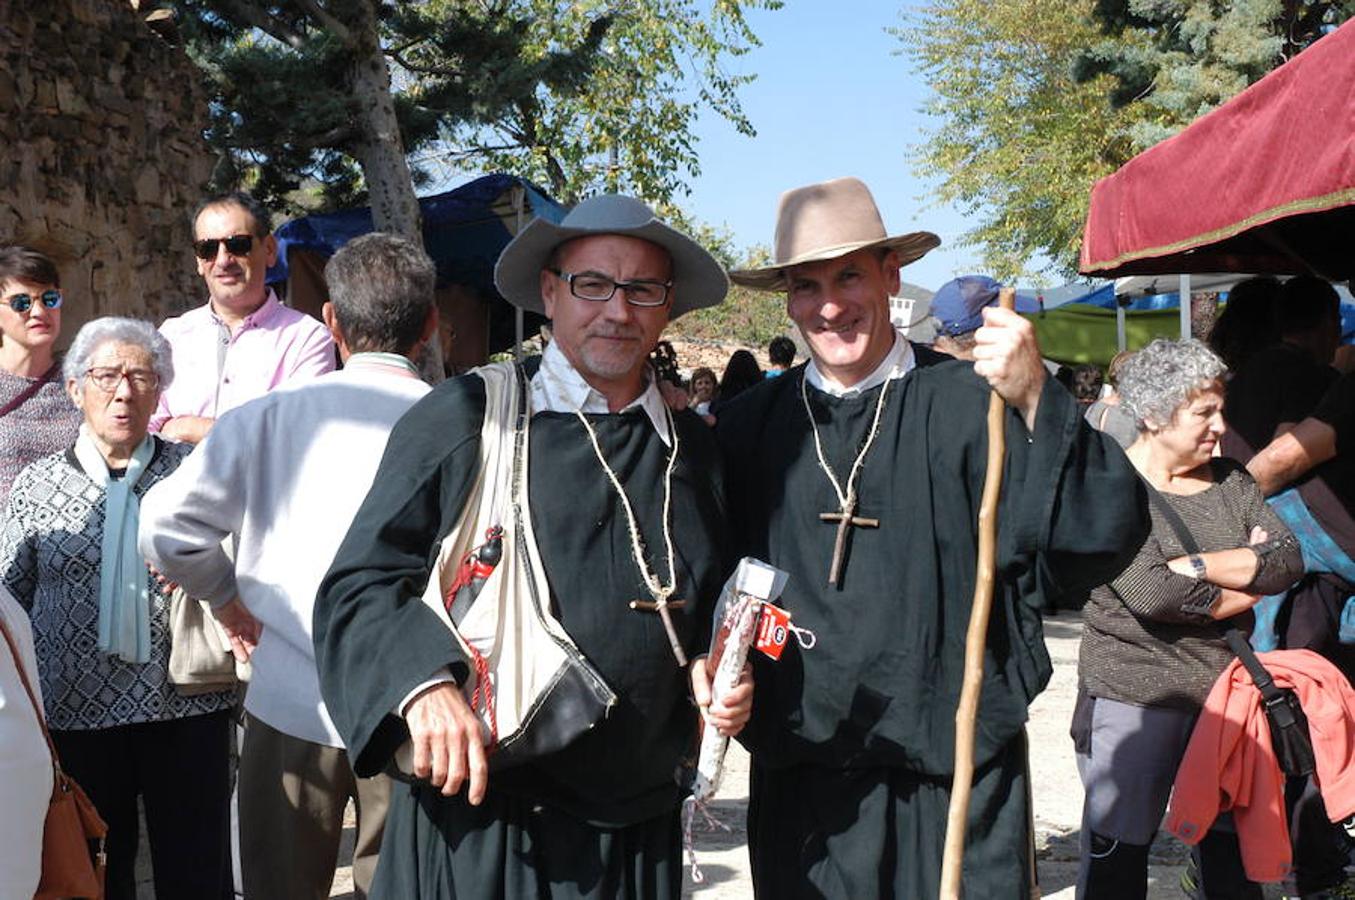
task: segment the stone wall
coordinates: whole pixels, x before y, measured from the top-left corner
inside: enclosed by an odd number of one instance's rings
[[[43,0],[39,2],[0,2],[0,241],[28,243],[56,258],[68,300],[62,338],[67,344],[80,324],[102,314],[134,315],[156,321],[202,301],[203,287],[193,268],[190,217],[211,172],[212,160],[201,137],[207,109],[198,74],[181,49],[172,46],[151,29],[127,0]]]

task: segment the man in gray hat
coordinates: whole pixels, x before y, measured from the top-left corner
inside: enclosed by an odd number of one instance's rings
[[[559,225],[535,219],[504,249],[495,271],[496,286],[511,303],[552,318],[553,341],[539,359],[527,360],[526,526],[506,523],[500,558],[514,563],[529,540],[546,576],[549,596],[540,599],[612,695],[606,715],[560,750],[522,760],[497,737],[499,720],[478,687],[506,692],[504,670],[488,671],[484,656],[461,643],[424,598],[431,578],[441,585],[440,545],[479,504],[493,461],[511,453],[516,417],[500,414],[500,374],[518,385],[512,365],[486,368],[442,384],[397,423],[370,492],[320,589],[314,617],[322,692],[360,776],[385,769],[406,739],[412,743],[414,780],[394,791],[372,897],[406,900],[423,897],[679,897],[682,875],[677,770],[699,723],[687,689],[717,727],[732,735],[749,716],[752,686],[744,685],[713,706],[703,660],[684,665],[709,635],[712,606],[729,566],[718,453],[711,431],[693,413],[669,411],[646,361],[670,318],[723,300],[729,281],[712,256],[633,199],[604,195],[581,203]],[[540,718],[554,720],[561,705],[548,698]],[[497,453],[480,453],[505,438]]]
[[[954,752],[954,725],[976,569],[976,519],[984,484],[990,387],[1006,401],[1006,475],[998,525],[999,568],[986,650],[962,895],[989,900],[1030,897],[1034,872],[1024,725],[1028,703],[1051,676],[1038,616],[1048,594],[1103,582],[1131,558],[1148,529],[1143,490],[1121,451],[1086,426],[1072,397],[1046,378],[1030,323],[1003,308],[983,308],[972,364],[908,343],[890,324],[888,298],[899,290],[899,268],[940,243],[928,232],[889,236],[866,185],[853,178],[791,190],[782,196],[772,265],[730,274],[738,284],[786,294],[787,310],[810,348],[811,360],[737,398],[720,418],[734,547],[790,572],[781,600],[796,625],[818,635],[812,649],[790,645],[776,662],[755,655],[755,703],[741,740],[753,754],[748,833],[754,884],[761,898],[935,898],[938,888]]]

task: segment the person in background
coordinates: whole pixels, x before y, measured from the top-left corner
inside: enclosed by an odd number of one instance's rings
[[[771,340],[768,347],[768,354],[771,365],[764,373],[764,378],[773,378],[782,374],[793,365],[796,353],[795,343],[786,335],[780,335]]]
[[[50,258],[28,247],[13,245],[0,249],[0,510],[16,475],[33,460],[69,446],[74,440],[81,417],[63,386],[55,346],[60,334],[64,296],[60,287],[58,270]]]
[[[976,331],[983,323],[981,309],[996,305],[1002,284],[987,276],[969,275],[956,278],[944,284],[931,299],[931,311],[935,333],[933,348],[956,358],[973,361]]]
[[[1101,397],[1086,408],[1085,419],[1096,429],[1112,436],[1122,448],[1127,448],[1137,439],[1138,430],[1132,416],[1122,405],[1118,392],[1118,377],[1123,367],[1132,356],[1134,351],[1125,350],[1119,352],[1112,358],[1106,371],[1106,378]]]
[[[193,447],[148,434],[148,422],[162,390],[175,376],[168,343],[150,324],[132,319],[108,317],[93,320],[79,330],[62,364],[66,390],[84,418],[74,445],[33,462],[14,480],[0,534],[0,578],[31,618],[46,717],[64,769],[81,785],[108,826],[106,888],[108,900],[135,900],[139,800],[144,809],[157,897],[218,900],[230,893],[228,735],[235,690],[182,696],[168,680],[170,591],[150,572],[136,545],[140,497],[177,468]]]
[[[214,196],[201,203],[194,217],[194,254],[208,293],[208,303],[165,321],[160,328],[173,349],[177,379],[164,391],[149,427],[169,439],[196,443],[204,437],[217,416],[294,378],[310,378],[334,370],[336,361],[333,339],[321,322],[284,305],[265,281],[267,269],[276,261],[277,249],[268,209],[247,193],[238,192]]]
[[[753,354],[747,350],[741,349],[733,352],[727,363],[720,380],[717,397],[718,401],[712,410],[712,414],[718,415],[719,408],[744,391],[764,381],[762,373]]]
[[[1255,354],[1275,344],[1278,336],[1277,307],[1281,285],[1278,279],[1270,276],[1258,276],[1240,281],[1229,290],[1227,301],[1209,333],[1208,344],[1233,373],[1241,371]]]
[[[358,813],[353,872],[356,896],[365,898],[376,866],[391,783],[385,775],[357,780],[339,734],[320,695],[311,627],[316,591],[369,487],[395,422],[430,389],[419,377],[414,360],[436,327],[435,266],[422,249],[402,237],[376,232],[354,239],[339,249],[324,267],[330,299],[322,311],[344,361],[343,370],[276,390],[226,413],[179,470],[146,494],[140,528],[142,552],[169,578],[216,607],[229,632],[256,647],[246,705],[239,794],[242,878],[249,900],[328,898],[342,836],[345,807],[351,797]],[[221,547],[229,535],[237,547],[233,561]]]
[[[709,424],[713,425],[715,421],[711,411],[711,406],[719,396],[717,379],[711,368],[701,367],[693,371],[690,380],[691,408]]]
[[[1076,401],[1083,408],[1084,412],[1100,398],[1103,381],[1101,370],[1096,366],[1088,364],[1080,364],[1073,369],[1072,378],[1072,392]]]
[[[1262,595],[1285,589],[1302,574],[1302,561],[1297,542],[1238,463],[1213,455],[1223,431],[1223,362],[1199,340],[1157,340],[1137,352],[1118,373],[1122,403],[1135,418],[1140,435],[1125,453],[1141,477],[1178,514],[1202,552],[1194,556],[1155,501],[1149,505],[1153,530],[1133,561],[1114,580],[1093,589],[1084,610],[1084,631],[1079,656],[1079,695],[1072,732],[1085,793],[1077,898],[1089,900],[1141,900],[1146,896],[1149,847],[1163,817],[1179,763],[1204,700],[1233,655],[1216,624],[1231,619],[1247,631],[1252,607]],[[1192,851],[1203,897],[1261,898],[1259,887],[1246,881],[1235,834],[1219,823]]]

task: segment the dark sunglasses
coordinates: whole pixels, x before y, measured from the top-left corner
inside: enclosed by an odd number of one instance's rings
[[[22,314],[26,313],[32,308],[35,298],[27,293],[17,293],[8,297],[6,302],[15,313]],[[60,290],[50,289],[43,292],[36,298],[47,309],[57,309],[62,305],[63,295]]]
[[[213,238],[198,240],[193,243],[194,251],[198,258],[204,260],[214,259],[218,253],[218,247],[223,244],[228,254],[234,257],[244,256],[251,251],[255,236],[248,234],[240,234],[220,239]]]

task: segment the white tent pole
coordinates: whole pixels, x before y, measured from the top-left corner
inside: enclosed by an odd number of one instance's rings
[[[1119,303],[1117,298],[1116,310],[1117,350],[1122,352],[1127,349],[1127,320],[1126,308],[1123,304]]]
[[[524,311],[519,307],[514,307],[515,325],[515,340],[514,357],[516,362],[521,362],[523,353],[524,333],[525,328]],[[516,216],[516,222],[514,236],[521,233],[524,222],[525,191],[519,183],[514,188],[514,204]]]
[[[1191,337],[1191,278],[1189,274],[1181,274],[1179,278],[1180,334],[1183,339]]]

